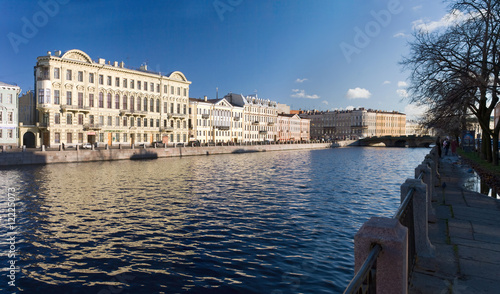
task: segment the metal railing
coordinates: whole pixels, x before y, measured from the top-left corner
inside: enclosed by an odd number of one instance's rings
[[[362,266],[356,275],[351,281],[344,292],[344,294],[349,293],[363,294],[374,293],[376,292],[376,269],[377,259],[382,249],[382,248],[379,244],[375,244]]]
[[[346,288],[343,294],[349,294],[353,293],[362,294],[376,293],[376,261],[382,249],[381,245],[375,243],[368,256],[359,270]],[[408,281],[410,281],[410,277],[416,260],[415,237],[414,223],[413,202],[413,197],[415,190],[412,186],[398,208],[393,218],[398,220],[403,226],[407,227],[408,231]],[[417,179],[422,180],[424,172],[421,172],[417,178]]]

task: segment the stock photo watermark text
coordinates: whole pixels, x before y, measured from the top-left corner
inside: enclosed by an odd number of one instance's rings
[[[1,248],[4,250],[7,257],[6,272],[7,270],[7,280],[8,286],[16,287],[16,273],[19,271],[16,265],[17,245],[16,240],[16,192],[15,188],[7,188],[6,206],[5,204],[6,209],[4,214],[0,216],[0,223],[6,227],[7,231],[5,243],[7,248]],[[2,218],[6,216],[5,220]]]

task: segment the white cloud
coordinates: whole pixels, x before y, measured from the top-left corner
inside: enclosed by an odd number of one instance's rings
[[[309,80],[306,78],[303,79],[297,78],[295,82],[298,83],[304,83],[302,82]]]
[[[348,106],[347,105],[346,110],[353,110],[356,108],[353,106]]]
[[[398,81],[398,87],[406,87],[409,85],[404,81]]]
[[[407,35],[401,32],[400,33],[396,33],[396,34],[392,36],[395,38],[403,38],[407,36]]]
[[[391,83],[392,82],[387,80],[383,82],[383,85],[386,85]]]
[[[325,100],[320,103],[322,103],[326,105],[330,104],[329,103],[329,102]]]
[[[427,32],[432,32],[437,30],[443,28],[458,24],[476,16],[478,16],[473,14],[466,14],[458,10],[452,10],[451,12],[445,15],[438,21],[427,21],[423,19],[416,20],[412,24],[413,29],[418,31]]]
[[[409,95],[408,94],[407,90],[403,89],[400,89],[396,90],[397,94],[401,97],[404,98],[408,98]]]
[[[295,93],[291,95],[291,97],[298,98],[314,99],[318,99],[321,97],[317,95],[316,94],[312,95],[309,95],[305,93],[305,90],[296,89],[292,89],[292,93],[293,92]]]
[[[420,118],[424,115],[428,108],[427,106],[418,106],[413,104],[409,104],[405,107],[404,112],[406,115],[408,120],[416,120]]]
[[[346,94],[346,97],[349,99],[357,99],[361,98],[366,99],[370,97],[371,95],[371,93],[366,89],[357,87],[353,89],[349,89]]]

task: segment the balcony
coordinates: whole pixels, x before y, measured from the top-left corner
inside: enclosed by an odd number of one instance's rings
[[[240,121],[241,118],[238,116],[236,116],[232,119],[235,121]]]
[[[185,119],[187,116],[187,114],[175,113],[169,113],[169,115],[173,118],[181,119]]]
[[[48,129],[50,127],[50,123],[48,122],[37,122],[36,125],[38,128],[43,129]]]
[[[204,119],[208,119],[209,118],[209,114],[202,114],[202,118]]]
[[[268,122],[268,126],[273,126],[276,124],[273,122]]]
[[[220,130],[228,130],[231,128],[228,126],[213,126],[216,128]]]
[[[258,121],[254,121],[253,120],[252,125],[259,125],[260,122]]]
[[[77,105],[61,105],[61,108],[63,112],[67,111],[78,112],[82,112],[86,113],[90,112],[91,108],[89,106]]]
[[[160,127],[160,132],[165,133],[169,132],[173,132],[174,130],[174,128],[172,127]]]
[[[267,135],[268,133],[268,131],[266,130],[263,130],[259,131],[259,134],[262,135]]]
[[[87,124],[84,124],[83,126],[83,130],[101,130],[102,128],[101,124],[98,124],[91,123]]]

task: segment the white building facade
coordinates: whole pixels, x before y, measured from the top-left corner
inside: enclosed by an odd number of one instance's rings
[[[18,146],[18,97],[21,90],[18,86],[0,82],[0,145],[5,146],[12,146],[10,147]]]

